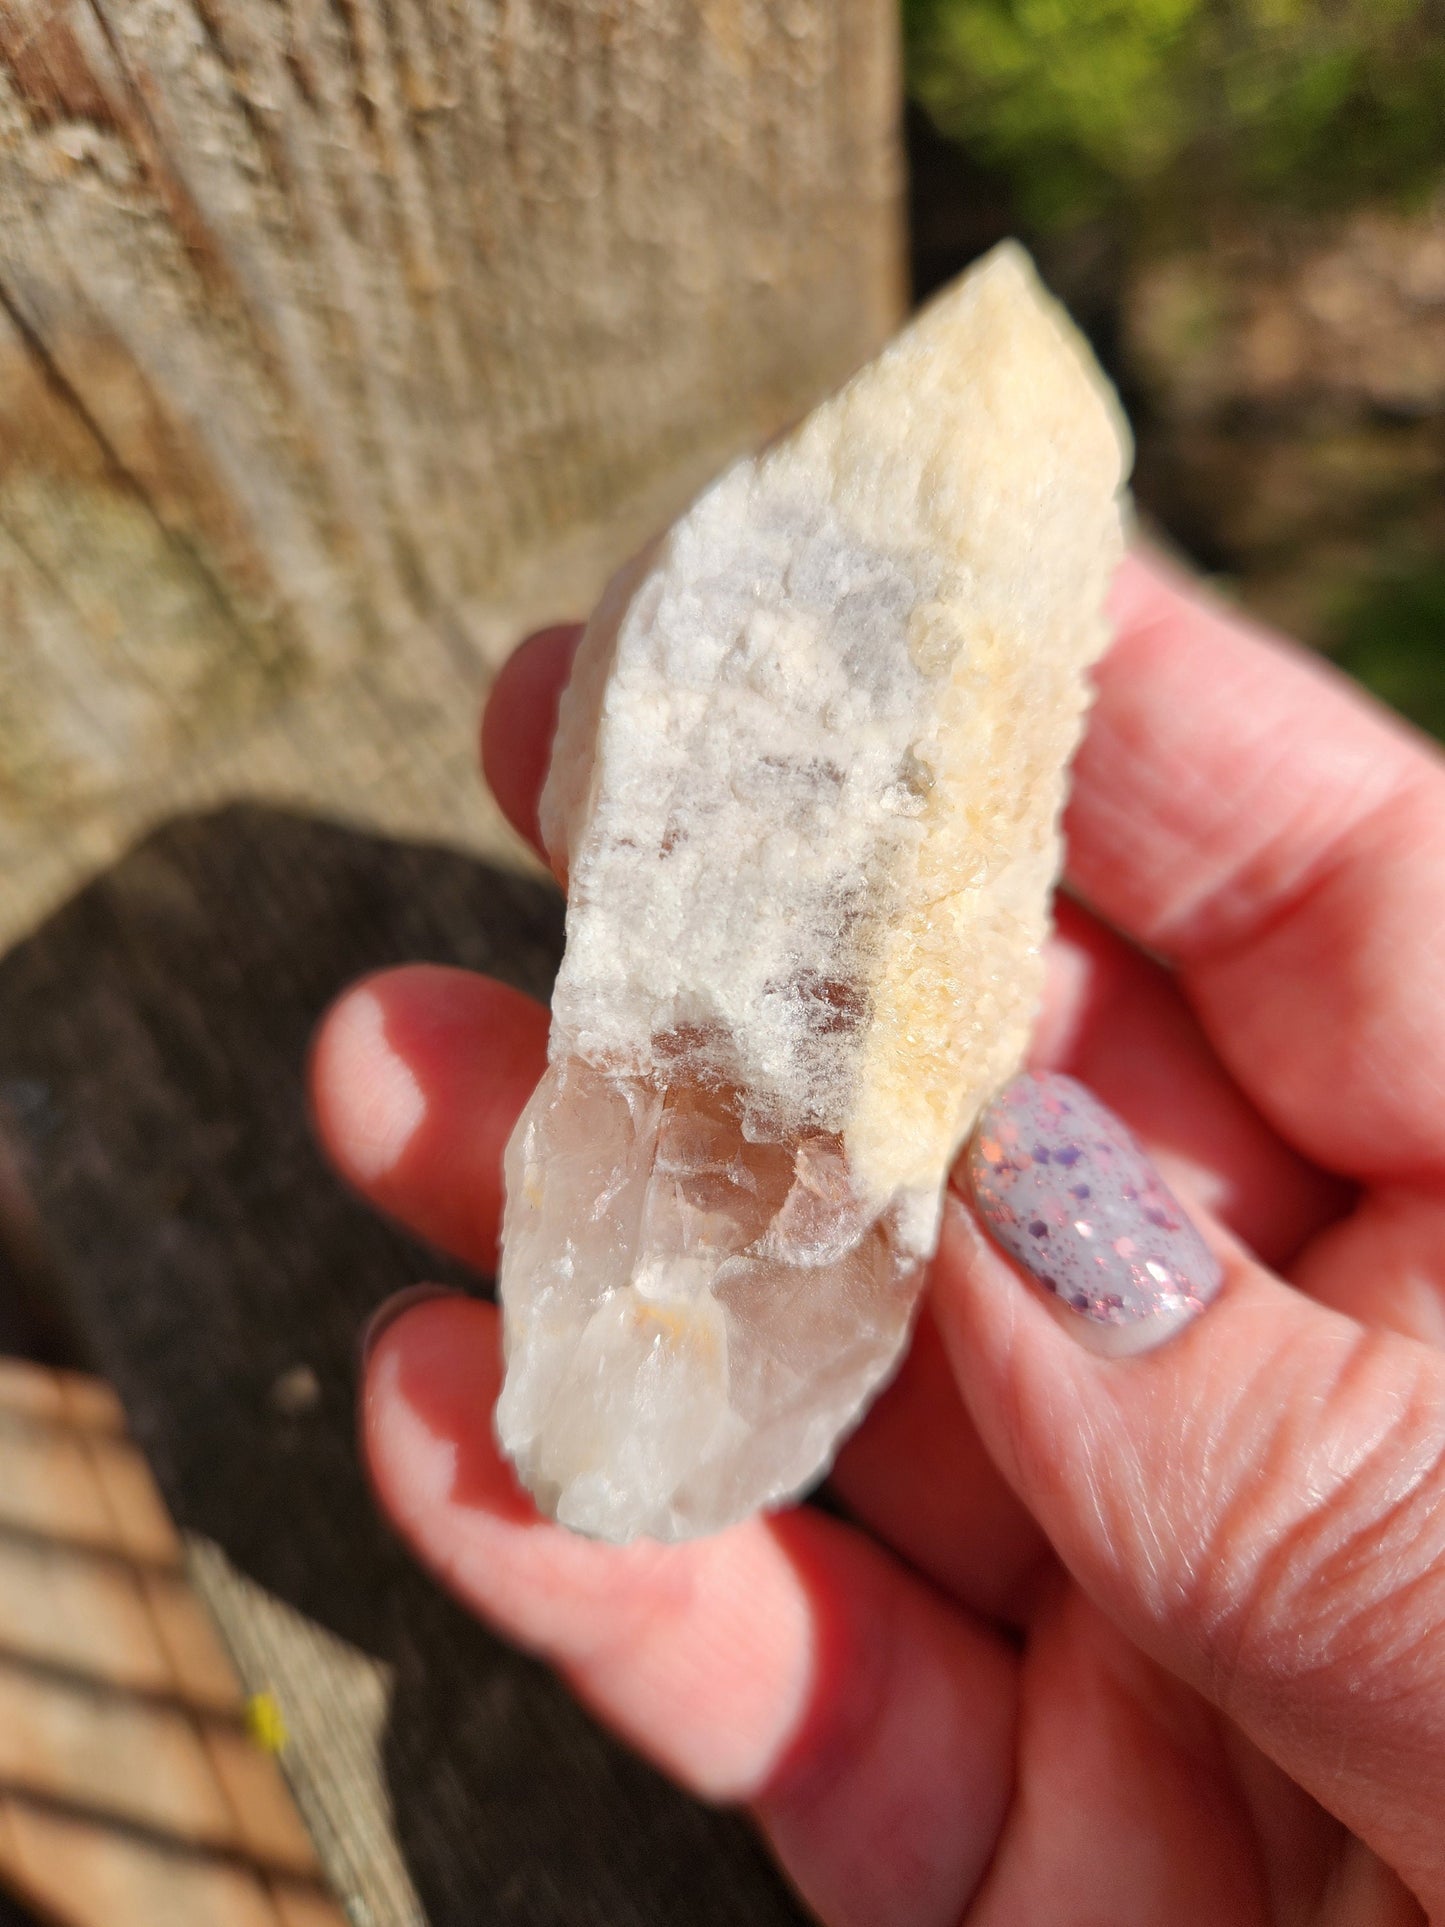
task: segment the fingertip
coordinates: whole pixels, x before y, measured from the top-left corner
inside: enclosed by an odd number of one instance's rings
[[[377,973],[343,992],[321,1021],[313,1044],[310,1068],[311,1104],[318,1140],[341,1176],[367,1199],[431,1243],[485,1269],[493,1265],[502,1201],[500,1164],[506,1141],[546,1062],[547,1013],[517,990],[471,972],[438,966],[416,965]]]
[[[464,1300],[464,1295],[455,1288],[427,1282],[422,1282],[396,1291],[375,1309],[363,1327],[359,1346],[363,1383],[370,1364],[384,1334],[403,1316],[422,1304],[442,1300]]]
[[[395,972],[361,980],[341,993],[320,1020],[312,1041],[309,1076],[312,1113],[321,1142],[339,1173],[358,1189],[366,1190],[396,1166],[425,1114],[425,1101],[412,1068],[388,1038],[387,1005],[397,989]]]
[[[573,623],[550,626],[526,637],[498,672],[484,708],[481,729],[481,760],[485,778],[508,822],[546,859],[538,818],[538,803],[548,767],[561,696],[567,683],[583,626]]]
[[[381,1307],[380,1328],[369,1335],[364,1370],[361,1431],[364,1458],[378,1502],[396,1529],[430,1566],[446,1563],[440,1553],[446,1522],[458,1507],[506,1522],[536,1523],[537,1513],[495,1448],[490,1419],[501,1382],[500,1319],[494,1305],[456,1293],[408,1297],[388,1316],[389,1307]]]
[[[1136,622],[1156,592],[1157,575],[1152,558],[1135,547],[1126,551],[1117,568],[1107,596],[1106,605],[1108,616],[1117,631],[1123,631]]]
[[[1183,561],[1145,540],[1136,540],[1126,551],[1117,568],[1107,599],[1108,615],[1121,632],[1151,620],[1181,601],[1196,601],[1202,587],[1199,576]]]

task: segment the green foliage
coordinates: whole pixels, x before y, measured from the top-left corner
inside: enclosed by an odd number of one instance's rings
[[[1013,177],[1024,216],[1044,226],[1121,209],[1136,217],[1264,196],[1333,205],[1352,197],[1422,191],[1445,171],[1445,0],[903,0],[910,87],[943,131]]]
[[[1412,571],[1385,576],[1358,593],[1336,623],[1330,652],[1340,664],[1387,702],[1435,736],[1445,741],[1445,562],[1427,562]]]

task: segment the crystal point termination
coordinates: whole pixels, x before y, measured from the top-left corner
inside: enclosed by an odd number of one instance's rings
[[[796,1494],[816,1478],[899,1358],[937,1228],[943,1182],[983,1100],[1018,1067],[1038,996],[1066,770],[1086,701],[1084,672],[1107,638],[1101,601],[1120,552],[1127,439],[1116,404],[1079,338],[1016,247],[1002,247],[934,301],[887,350],[779,445],[730,469],[608,592],[589,626],[564,703],[543,808],[544,835],[569,888],[566,950],[554,998],[549,1067],[508,1148],[502,1275],[507,1372],[496,1420],[502,1444],[543,1509],[577,1530],[612,1540],[707,1533]]]

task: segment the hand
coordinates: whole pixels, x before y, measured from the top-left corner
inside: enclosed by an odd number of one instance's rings
[[[1154,562],[1133,559],[1115,586],[1119,641],[1105,662],[1068,821],[1070,902],[1062,903],[1035,1063],[1078,1076],[1131,1124],[1187,1204],[1223,1268],[1223,1291],[1182,1333],[1141,1357],[1102,1357],[1072,1340],[1067,1320],[984,1235],[963,1195],[951,1193],[927,1305],[905,1368],[844,1450],[831,1483],[855,1524],[801,1508],[690,1545],[607,1548],[540,1521],[496,1453],[489,1414],[500,1373],[496,1311],[455,1295],[403,1307],[372,1343],[365,1383],[364,1448],[379,1501],[418,1554],[469,1607],[556,1666],[597,1714],[698,1795],[749,1804],[794,1884],[824,1920],[852,1927],[933,1927],[937,1923],[1387,1923],[1445,1911],[1445,766],[1328,669],[1216,608]],[[545,1059],[546,1011],[508,988],[457,971],[415,966],[362,982],[329,1013],[314,1056],[319,1131],[340,1171],[381,1209],[487,1272],[494,1268],[503,1143]],[[526,643],[498,678],[483,730],[483,763],[498,801],[535,844],[537,792],[576,630],[550,630]]]

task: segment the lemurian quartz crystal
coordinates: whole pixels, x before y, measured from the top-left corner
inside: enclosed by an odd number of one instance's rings
[[[502,1274],[507,1370],[496,1419],[501,1443],[544,1512],[608,1541],[705,1534],[797,1493],[817,1477],[899,1359],[937,1231],[944,1178],[983,1101],[1019,1065],[1038,995],[1066,769],[1086,702],[1085,669],[1106,639],[1101,601],[1119,555],[1127,443],[1118,408],[1079,337],[1014,246],[1002,247],[934,301],[886,351],[780,444],[731,468],[608,592],[587,630],[561,714],[543,806],[543,834],[569,889],[565,955],[555,989],[549,1066],[509,1145]]]

